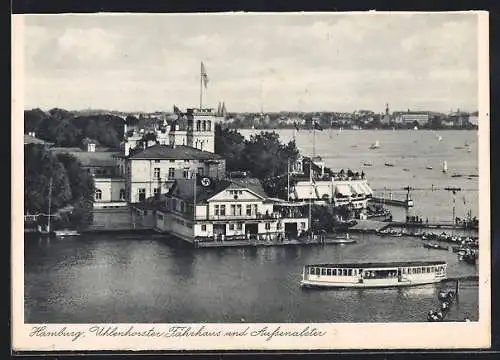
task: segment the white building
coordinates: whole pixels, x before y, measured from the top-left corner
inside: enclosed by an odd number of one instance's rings
[[[245,178],[228,180],[213,181],[208,178],[201,178],[200,182],[194,179],[184,180],[177,180],[168,194],[165,206],[156,212],[156,230],[169,233],[188,242],[246,240],[275,240],[287,236],[296,237],[309,228],[308,219],[300,207],[290,207],[268,199],[258,179]]]
[[[167,193],[176,179],[191,179],[195,173],[202,176],[209,176],[215,179],[219,179],[225,177],[225,160],[220,155],[186,146],[182,145],[155,145],[146,148],[121,159],[119,166],[125,179],[125,192],[126,200],[132,203],[141,202],[151,198],[159,199],[161,194]]]
[[[394,121],[395,123],[400,124],[405,124],[410,125],[416,122],[420,126],[422,126],[428,124],[429,120],[430,117],[428,112],[427,112],[406,111],[408,112],[395,112],[393,113]]]

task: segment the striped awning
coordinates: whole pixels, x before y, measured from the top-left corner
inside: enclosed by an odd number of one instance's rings
[[[337,183],[335,192],[342,195],[347,196],[351,196],[352,194],[351,190],[349,185],[345,184],[338,184]]]
[[[359,184],[362,189],[363,189],[365,194],[368,195],[373,195],[373,192],[369,186],[365,183],[361,183]]]
[[[295,185],[295,197],[300,200],[303,199],[307,199],[316,198],[316,193],[313,185],[306,183],[306,184]]]

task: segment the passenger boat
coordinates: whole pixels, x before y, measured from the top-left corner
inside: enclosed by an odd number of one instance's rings
[[[56,230],[55,232],[55,236],[59,237],[76,236],[80,235],[80,234],[78,231],[74,230],[63,229],[65,230]]]
[[[315,264],[305,265],[303,269],[301,287],[337,288],[362,288],[393,287],[412,286],[436,283],[440,282],[446,278],[446,272],[447,264],[443,261],[410,261],[406,262],[364,263],[324,264]]]

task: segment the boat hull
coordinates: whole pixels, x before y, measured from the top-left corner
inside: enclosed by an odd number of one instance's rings
[[[445,278],[437,278],[433,279],[418,281],[376,282],[367,281],[361,282],[333,282],[310,280],[301,280],[300,286],[306,288],[385,288],[404,287],[408,287],[424,285],[433,284],[439,283],[445,280]]]

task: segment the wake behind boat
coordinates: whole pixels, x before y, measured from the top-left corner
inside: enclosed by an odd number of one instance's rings
[[[324,264],[310,264],[303,267],[301,286],[306,287],[329,288],[360,288],[393,287],[412,286],[436,283],[446,279],[446,272],[447,264],[443,261],[410,261],[406,262],[368,263]]]

